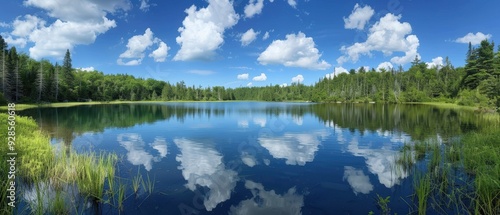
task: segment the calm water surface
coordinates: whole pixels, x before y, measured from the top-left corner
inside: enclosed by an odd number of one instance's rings
[[[117,153],[120,157],[118,176],[124,178],[128,184],[138,173],[155,180],[155,192],[149,196],[142,188],[137,195],[133,195],[129,186],[124,209],[125,214],[347,214],[368,214],[369,210],[379,213],[375,200],[376,196],[391,196],[391,213],[406,214],[410,210],[412,186],[412,176],[394,164],[403,143],[431,138],[436,138],[444,143],[459,134],[477,128],[474,115],[470,113],[438,109],[428,106],[405,105],[344,104],[271,103],[257,102],[222,102],[192,103],[188,102],[81,106],[65,108],[48,108],[27,110],[19,114],[31,116],[37,121],[42,129],[51,134],[53,144],[60,150],[64,150],[64,146],[70,146],[78,152],[101,151]],[[116,208],[104,205],[99,210],[105,214],[117,214]],[[24,201],[30,201],[29,195],[25,194]]]

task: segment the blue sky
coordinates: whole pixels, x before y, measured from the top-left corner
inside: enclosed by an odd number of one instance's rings
[[[476,45],[482,39],[496,40],[500,33],[498,24],[500,1],[455,0],[437,0],[432,2],[412,0],[355,1],[345,0],[322,1],[318,0],[177,0],[164,1],[143,0],[26,0],[3,2],[0,17],[0,34],[12,46],[36,59],[46,59],[52,62],[61,62],[67,48],[71,50],[74,68],[93,69],[109,74],[126,73],[139,77],[160,79],[173,83],[183,80],[188,85],[239,87],[297,83],[312,84],[322,78],[364,66],[372,68],[397,67],[402,64],[406,69],[417,55],[430,66],[439,66],[448,56],[454,66],[463,66],[469,41]]]

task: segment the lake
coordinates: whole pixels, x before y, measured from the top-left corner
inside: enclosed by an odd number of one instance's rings
[[[461,134],[476,129],[482,125],[472,112],[444,109],[423,105],[338,104],[241,102],[170,102],[164,103],[109,104],[56,108],[28,109],[17,114],[32,117],[38,122],[40,128],[51,135],[54,147],[60,151],[69,146],[78,153],[91,151],[116,153],[120,158],[118,165],[118,177],[128,184],[123,211],[127,214],[355,214],[381,213],[376,200],[378,196],[390,196],[391,213],[406,214],[411,211],[413,176],[396,162],[403,144],[432,139],[444,144]],[[137,174],[154,182],[154,191],[150,195],[144,185],[134,194],[130,185]],[[85,207],[85,213],[119,214],[118,210],[109,204],[100,204],[97,209],[93,206]],[[34,200],[28,191],[22,195],[24,204]]]

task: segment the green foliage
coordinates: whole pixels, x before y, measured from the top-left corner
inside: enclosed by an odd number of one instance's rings
[[[479,90],[467,90],[467,89],[461,91],[458,96],[458,103],[459,105],[470,106],[479,106],[484,107],[488,106],[488,101],[489,101],[486,95],[480,93]]]
[[[390,202],[390,196],[388,196],[384,198],[377,194],[377,200],[376,198],[377,204],[377,206],[380,208],[381,212],[382,215],[390,215],[390,209],[388,205]]]

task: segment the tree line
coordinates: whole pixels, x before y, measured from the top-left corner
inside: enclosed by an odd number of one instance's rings
[[[464,105],[500,106],[500,47],[494,52],[494,43],[484,39],[479,46],[475,47],[470,44],[466,56],[466,63],[464,67],[455,68],[447,57],[443,65],[431,67],[416,57],[409,69],[405,71],[403,67],[377,70],[373,69],[367,71],[363,66],[357,70],[352,69],[347,73],[337,74],[319,79],[313,86],[295,83],[288,86],[272,85],[257,87],[226,88],[222,86],[205,87],[197,86],[187,86],[184,81],[173,83],[152,79],[144,79],[125,74],[104,74],[98,71],[84,71],[72,68],[70,53],[68,49],[61,65],[44,60],[35,60],[23,53],[18,54],[15,47],[9,47],[0,35],[0,89],[2,94],[0,103],[13,102],[29,103],[75,101],[106,101],[119,100],[142,101],[146,100],[167,101],[179,100],[198,101],[245,100],[278,101],[292,101],[297,100],[319,102],[381,102],[392,103],[434,101],[455,102]]]

